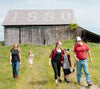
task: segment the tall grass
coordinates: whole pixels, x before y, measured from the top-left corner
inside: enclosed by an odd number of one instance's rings
[[[11,46],[0,46],[0,89],[69,89],[76,89],[80,88],[80,86],[76,84],[76,73],[72,73],[70,76],[70,84],[68,84],[63,81],[63,83],[59,84],[59,85],[57,88],[54,81],[54,73],[52,67],[53,66],[49,67],[48,64],[49,56],[51,51],[55,46],[56,45],[45,46],[47,45],[40,46],[34,45],[30,45],[26,44],[24,45],[19,45],[21,49],[21,52],[22,64],[19,69],[19,78],[17,79],[13,79],[12,74],[12,68],[9,62],[9,54]],[[93,64],[89,63],[89,58],[86,60],[88,60],[89,68],[89,72],[91,76],[91,79],[93,83],[99,85],[100,87],[100,60],[99,62],[100,54],[100,44],[90,43],[86,43],[89,45],[91,53],[92,53],[93,60]],[[63,42],[62,49],[67,48],[71,49],[70,50],[69,53],[71,56],[72,66],[73,64],[74,59],[72,55],[73,53],[74,40],[68,40]],[[31,70],[27,69],[29,68],[28,59],[28,51],[31,50],[33,52],[34,56],[33,69]],[[63,80],[63,72],[61,69],[61,79]]]

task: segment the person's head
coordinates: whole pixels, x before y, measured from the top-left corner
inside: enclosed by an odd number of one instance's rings
[[[64,54],[68,54],[69,49],[64,49],[63,52],[64,50]]]
[[[18,49],[19,48],[17,43],[14,43],[12,47],[12,49]]]
[[[80,45],[82,44],[81,37],[77,36],[79,37],[76,37],[76,42],[79,46]]]
[[[56,44],[56,47],[61,48],[62,44],[61,40],[60,42],[59,40]]]
[[[28,55],[31,55],[33,53],[30,51],[29,50]]]

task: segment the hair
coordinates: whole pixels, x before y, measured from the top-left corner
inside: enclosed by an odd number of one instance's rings
[[[61,41],[57,41],[56,44],[55,49],[57,46]]]
[[[28,53],[28,56],[31,56],[29,55],[33,53],[31,52],[30,50]]]
[[[12,46],[11,50],[12,48],[12,50],[16,48],[15,45],[17,45],[17,50],[20,51],[20,49],[17,43],[14,43]]]

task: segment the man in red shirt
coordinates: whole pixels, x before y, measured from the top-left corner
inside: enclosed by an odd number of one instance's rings
[[[77,37],[76,40],[76,44],[74,46],[74,51],[73,55],[76,61],[77,69],[77,81],[80,85],[81,76],[81,72],[82,68],[83,68],[86,78],[88,85],[89,86],[93,85],[91,83],[90,76],[88,71],[87,58],[87,52],[90,58],[90,62],[92,63],[92,59],[91,54],[89,48],[87,44],[83,43],[82,42],[80,37]]]

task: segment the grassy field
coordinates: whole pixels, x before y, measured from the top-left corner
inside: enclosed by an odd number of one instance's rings
[[[17,79],[13,79],[12,74],[12,68],[9,62],[9,54],[11,46],[0,46],[0,89],[78,89],[82,88],[80,86],[76,84],[76,73],[72,73],[70,76],[70,84],[68,84],[63,81],[63,83],[59,84],[59,85],[57,88],[54,81],[54,76],[52,66],[50,68],[48,65],[49,55],[51,51],[55,46],[55,45],[46,46],[42,46],[30,45],[26,44],[24,45],[19,45],[21,49],[22,64],[19,69],[19,78]],[[91,80],[93,83],[94,84],[99,86],[100,88],[100,44],[92,43],[87,43],[89,46],[91,50],[90,50],[92,54],[93,59],[93,63],[92,64],[89,62],[89,58],[88,60],[87,58],[89,67],[89,72],[91,76]],[[70,49],[69,53],[71,56],[72,66],[74,61],[72,54],[73,54],[73,50],[74,40],[68,40],[63,42],[62,48],[68,48]],[[34,58],[33,69],[31,70],[27,69],[29,68],[28,59],[28,51],[31,50],[33,52],[34,56]],[[63,72],[61,69],[61,79],[63,80]],[[84,75],[81,76],[84,77]]]

